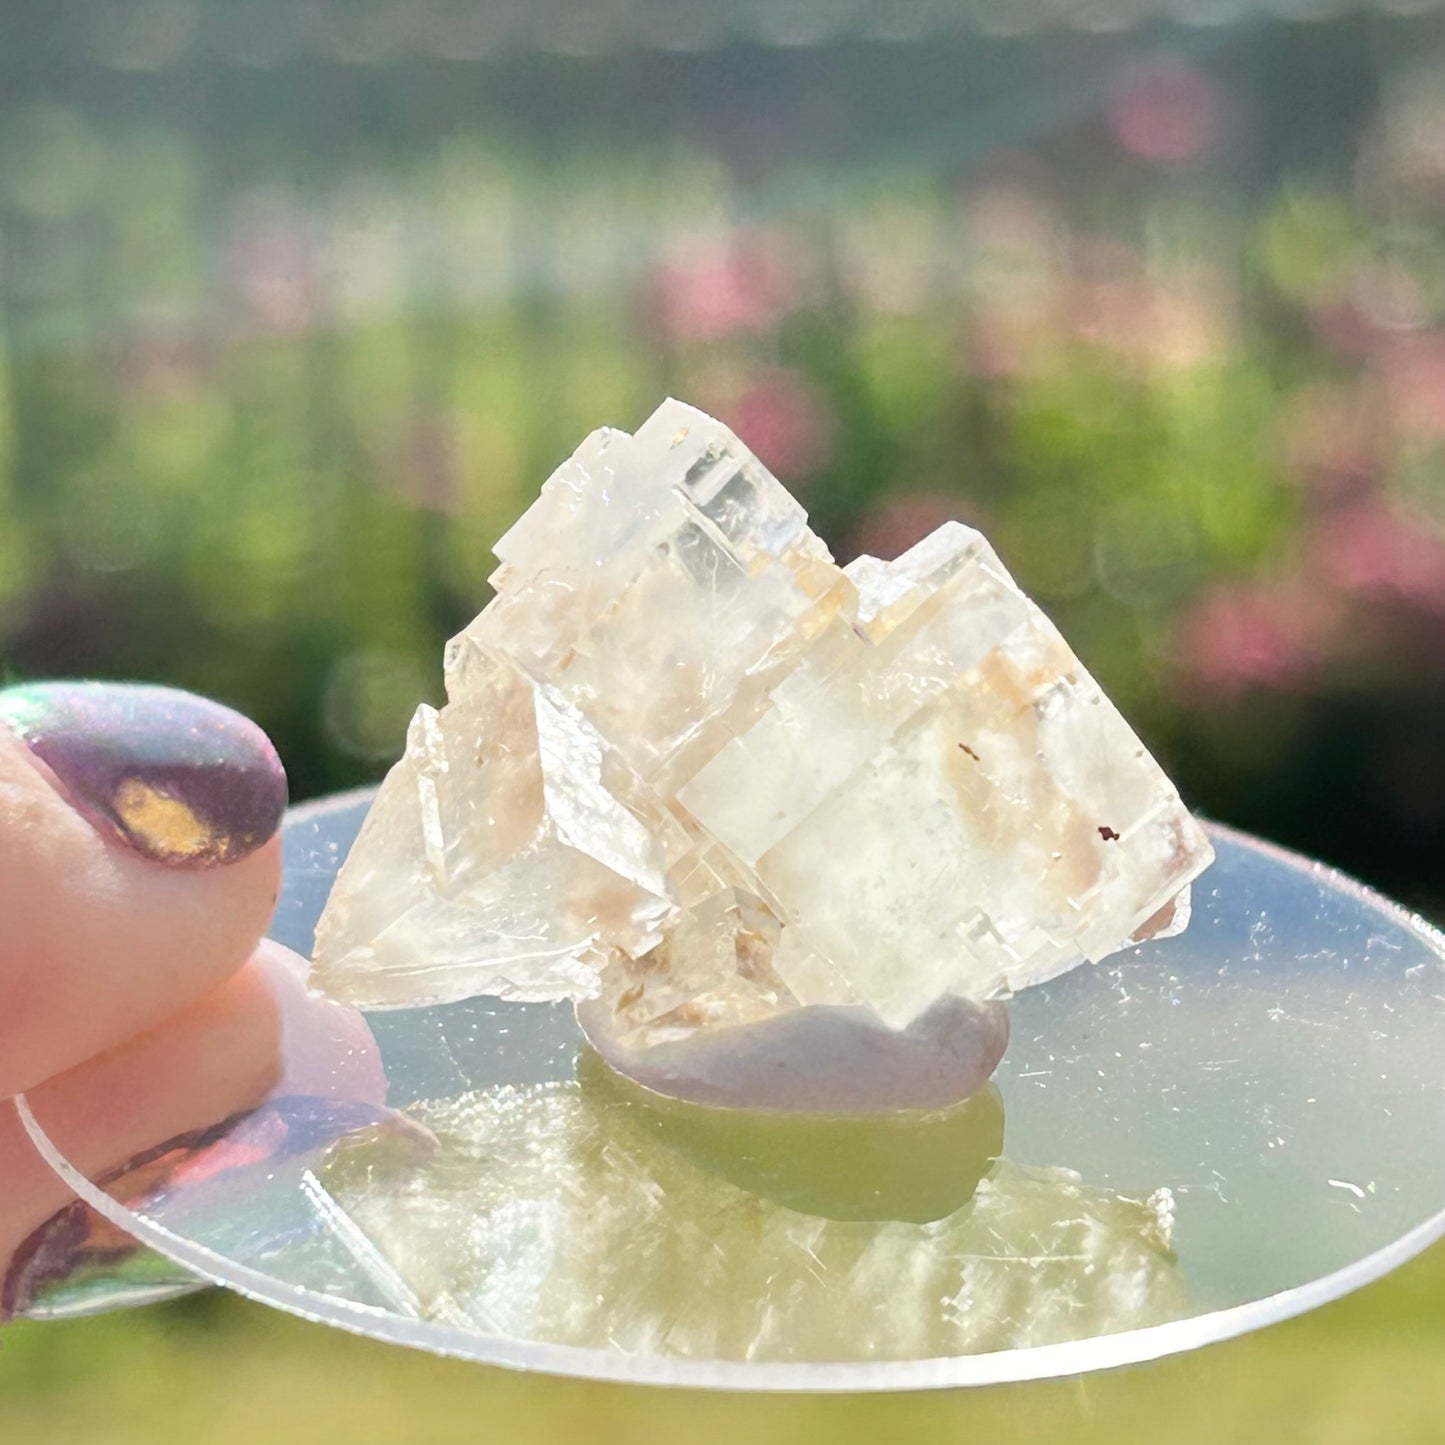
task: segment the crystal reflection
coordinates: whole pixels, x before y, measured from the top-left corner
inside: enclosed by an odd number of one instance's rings
[[[574,1079],[486,1088],[397,1110],[316,1098],[283,1098],[220,1126],[161,1145],[107,1179],[106,1191],[144,1217],[292,1286],[481,1334],[648,1354],[731,1360],[910,1360],[1049,1344],[1177,1319],[1186,1303],[1169,1244],[1169,1191],[1142,1198],[1092,1188],[1070,1170],[1029,1168],[1000,1158],[1004,1106],[993,1087],[949,1111],[874,1117],[749,1116],[649,1096],[587,1052]],[[51,1316],[129,1301],[173,1293],[186,1274],[130,1242],[82,1204],[73,1204],[26,1241],[9,1277],[10,1309]]]
[[[1170,1246],[1171,1202],[1166,1190],[1142,1199],[1091,1187],[1072,1171],[1021,1166],[1002,1159],[1003,1101],[992,1087],[949,1111],[869,1117],[750,1116],[650,1096],[588,1052],[572,1080],[486,1088],[410,1106],[406,1111],[311,1098],[282,1098],[225,1125],[160,1146],[113,1176],[106,1190],[142,1215],[241,1264],[307,1290],[483,1334],[653,1355],[757,1361],[909,1360],[1049,1344],[1157,1323],[1184,1313],[1184,1293]],[[173,1290],[183,1277],[77,1204],[38,1230],[16,1259],[10,1304],[37,1314],[83,1310],[94,1286],[130,1293],[133,1302]]]
[[[481,1333],[640,1353],[741,1360],[914,1359],[1044,1344],[1151,1324],[1182,1313],[1183,1295],[1170,1247],[1168,1194],[1136,1199],[1089,1187],[1071,1171],[1022,1167],[1001,1159],[1003,1104],[993,1089],[948,1112],[868,1120],[745,1116],[650,1097],[586,1055],[574,1081],[491,1088],[413,1107],[411,1113],[436,1139],[438,1148],[391,1171],[377,1154],[337,1157],[319,1176],[347,1230],[385,1261],[399,1291],[394,1306]]]

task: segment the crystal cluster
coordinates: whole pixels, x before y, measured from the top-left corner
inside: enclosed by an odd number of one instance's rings
[[[496,598],[447,648],[445,708],[422,706],[337,883],[317,933],[315,980],[327,992],[367,1007],[419,1005],[486,993],[519,1000],[598,999],[617,1037],[634,1048],[777,1017],[806,1005],[860,1006],[898,1030],[946,997],[995,998],[1187,923],[1187,885],[1212,859],[1209,843],[1163,773],[1045,616],[1022,594],[980,533],[949,522],[892,563],[864,556],[839,569],[792,497],[722,424],[669,400],[633,435],[600,429],[547,481],[538,500],[497,545]]]

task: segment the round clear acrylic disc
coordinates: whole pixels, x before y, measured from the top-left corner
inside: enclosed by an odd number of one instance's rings
[[[184,1268],[280,1308],[400,1344],[492,1363],[591,1377],[740,1389],[868,1390],[984,1384],[1082,1372],[1182,1351],[1296,1315],[1374,1279],[1445,1233],[1445,939],[1389,902],[1327,869],[1240,835],[1212,828],[1219,859],[1197,886],[1189,931],[1072,973],[1012,1001],[1013,1039],[992,1088],[951,1110],[858,1118],[743,1114],[668,1103],[611,1074],[584,1045],[569,1006],[490,1001],[369,1015],[374,1052],[357,1024],[316,1026],[301,987],[278,990],[278,1080],[265,1102],[155,1148],[96,1185],[66,1163],[66,1141],[23,1110],[38,1147],[104,1218]],[[286,824],[286,880],[272,935],[301,954],[370,798],[356,793],[295,810]]]

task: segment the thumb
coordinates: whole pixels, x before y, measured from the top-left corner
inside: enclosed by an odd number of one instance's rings
[[[272,745],[254,724],[220,705],[169,688],[107,683],[58,683],[0,691],[0,1100],[109,1049],[194,1002],[245,963],[267,925],[279,887],[280,847],[277,831],[286,800],[285,776]]]

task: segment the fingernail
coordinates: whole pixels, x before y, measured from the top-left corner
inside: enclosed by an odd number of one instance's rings
[[[259,727],[231,709],[188,693],[159,686],[94,682],[28,684],[0,691],[0,724],[8,725],[55,777],[72,802],[98,829],[147,858],[177,867],[206,868],[235,862],[265,844],[277,831],[288,797],[284,770],[272,744]]]

